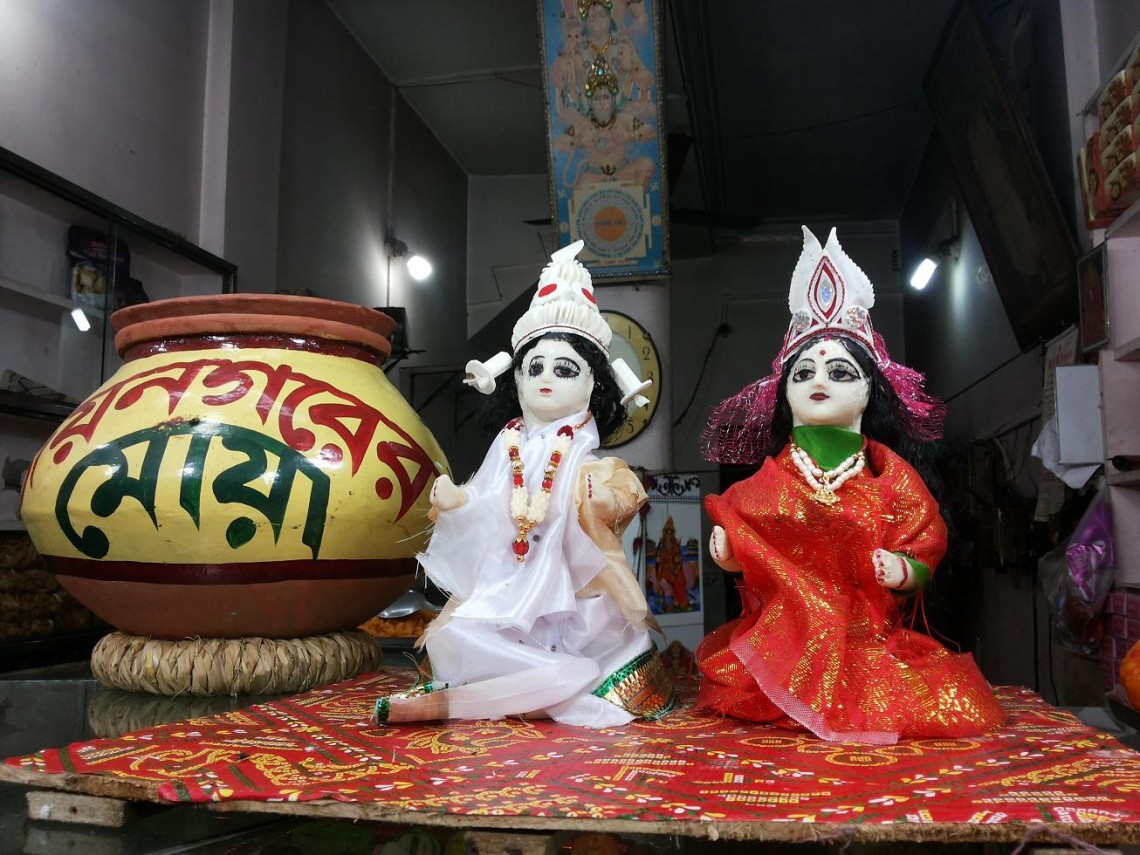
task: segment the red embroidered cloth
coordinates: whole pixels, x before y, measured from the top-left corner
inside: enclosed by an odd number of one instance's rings
[[[265,800],[292,801],[320,799],[381,803],[388,807],[436,814],[641,820],[768,821],[831,823],[1140,823],[1140,756],[1025,689],[999,688],[998,697],[1010,716],[1007,725],[982,739],[911,739],[889,747],[824,742],[810,735],[690,711],[695,685],[682,685],[683,708],[662,720],[600,731],[561,726],[548,721],[463,722],[376,727],[368,721],[376,698],[410,683],[408,670],[384,671],[272,703],[8,759],[5,764],[46,773],[70,772],[160,783],[160,796],[175,801]]]

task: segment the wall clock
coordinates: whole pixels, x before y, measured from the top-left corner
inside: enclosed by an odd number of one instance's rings
[[[600,313],[614,333],[609,348],[611,359],[622,358],[640,378],[652,380],[652,385],[643,392],[650,402],[646,407],[640,407],[630,411],[625,422],[602,446],[606,448],[613,448],[627,443],[639,435],[649,424],[657,409],[662,389],[662,377],[660,356],[650,334],[642,325],[632,318],[620,312],[604,309]]]

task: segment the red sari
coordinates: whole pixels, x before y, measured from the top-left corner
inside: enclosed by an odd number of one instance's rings
[[[814,501],[787,448],[775,459],[768,458],[756,475],[705,501],[712,520],[724,528],[742,574],[743,615],[709,634],[698,647],[697,657],[703,678],[697,707],[744,719],[807,729],[824,739],[890,744],[903,737],[958,737],[980,734],[1002,723],[1005,715],[970,655],[952,653],[932,638],[902,626],[900,597],[876,583],[872,552],[878,547],[907,555],[933,569],[946,550],[946,529],[936,505],[916,470],[882,444],[866,442],[867,467],[839,489],[840,504],[828,507]]]

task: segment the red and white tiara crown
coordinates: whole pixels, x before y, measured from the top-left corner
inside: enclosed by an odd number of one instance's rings
[[[832,228],[825,246],[821,246],[812,232],[804,225],[804,247],[791,278],[789,297],[791,321],[779,354],[779,362],[785,361],[807,340],[821,334],[832,333],[856,341],[878,362],[883,362],[887,355],[880,351],[870,319],[869,311],[875,300],[873,285],[865,273],[843,250],[838,241],[836,229]]]

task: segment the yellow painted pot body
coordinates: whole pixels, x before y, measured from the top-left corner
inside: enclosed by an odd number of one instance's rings
[[[426,545],[430,486],[448,466],[434,438],[381,370],[392,321],[375,310],[320,299],[271,295],[226,295],[154,302],[115,313],[116,343],[125,364],[60,426],[34,460],[25,482],[21,512],[34,543],[64,587],[110,624],[127,633],[161,638],[258,636],[292,638],[354,628],[407,588],[413,578],[416,552]]]

